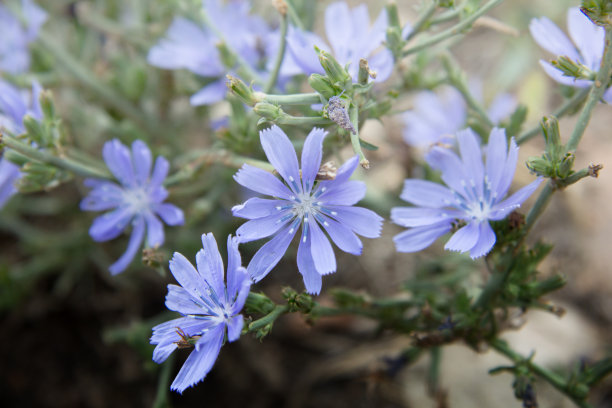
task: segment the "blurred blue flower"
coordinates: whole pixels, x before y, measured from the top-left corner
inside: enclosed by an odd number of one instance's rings
[[[336,272],[336,261],[333,249],[327,237],[320,227],[321,224],[329,236],[340,249],[351,254],[360,255],[362,248],[362,243],[355,233],[371,238],[379,237],[383,219],[368,209],[352,206],[364,197],[366,188],[364,182],[348,180],[358,165],[358,156],[353,157],[339,168],[333,180],[317,180],[322,158],[322,142],[328,132],[314,127],[304,142],[300,171],[295,150],[287,135],[276,125],[260,132],[261,143],[268,159],[281,176],[285,183],[270,173],[246,164],[233,177],[241,185],[255,192],[272,196],[272,199],[252,198],[232,209],[233,215],[250,220],[237,229],[237,235],[240,242],[248,242],[275,235],[254,256],[247,268],[255,282],[261,281],[281,259],[301,224],[302,232],[297,254],[297,265],[308,293],[317,294],[321,291],[322,275]]]
[[[193,266],[181,253],[175,253],[170,263],[170,269],[180,286],[169,284],[165,303],[167,308],[180,313],[183,317],[168,321],[154,327],[150,343],[156,345],[152,359],[157,363],[163,363],[176,348],[194,348],[171,385],[171,389],[181,393],[187,388],[203,380],[211,369],[220,351],[227,330],[227,338],[231,343],[239,338],[243,325],[243,316],[239,314],[243,307],[250,290],[251,281],[245,268],[241,266],[241,259],[236,238],[229,236],[227,243],[228,252],[227,287],[225,283],[223,263],[213,233],[202,235],[203,249],[196,254],[197,271]]]
[[[329,5],[325,12],[325,23],[326,35],[333,52],[323,40],[315,34],[291,26],[287,38],[288,48],[297,64],[305,74],[324,73],[314,48],[316,46],[331,53],[341,65],[350,64],[348,71],[354,81],[357,81],[359,66],[359,60],[363,58],[367,59],[371,69],[377,73],[376,81],[383,82],[390,76],[393,69],[394,62],[392,53],[382,45],[386,38],[386,30],[388,25],[386,11],[383,9],[371,27],[367,5],[363,4],[356,7],[351,10],[345,2],[337,2]],[[407,35],[411,27],[407,26],[403,34]]]
[[[167,224],[173,226],[184,224],[183,212],[178,207],[164,202],[169,193],[162,185],[168,173],[169,165],[166,159],[160,156],[156,160],[152,171],[152,155],[147,145],[139,140],[133,142],[131,151],[118,140],[113,140],[105,143],[103,150],[103,157],[110,171],[119,181],[120,185],[114,182],[98,179],[85,179],[85,186],[93,189],[81,202],[80,208],[85,211],[98,211],[113,210],[96,218],[89,231],[93,239],[99,242],[114,239],[131,223],[132,230],[127,250],[109,269],[112,274],[119,273],[126,269],[140,247],[147,230],[147,245],[151,247],[162,245],[164,241],[164,232],[163,225],[158,216]]]
[[[233,0],[224,5],[220,0],[203,0],[203,7],[208,19],[214,26],[214,30],[208,27],[204,27],[186,18],[178,17],[172,22],[165,36],[149,51],[148,62],[152,65],[169,70],[186,69],[212,81],[191,97],[190,101],[193,106],[210,104],[223,100],[227,92],[225,75],[231,70],[223,64],[217,45],[221,41],[225,42],[250,65],[253,70],[258,71],[264,78],[268,73],[260,68],[267,61],[271,64],[278,48],[280,31],[272,31],[261,17],[249,15],[250,7],[248,2],[241,0]],[[281,71],[281,77],[299,73],[290,58],[285,58]]]
[[[456,131],[466,127],[468,115],[467,106],[461,93],[452,87],[444,87],[437,93],[430,91],[423,91],[418,93],[414,100],[414,108],[402,114],[405,127],[403,133],[403,137],[406,143],[419,149],[426,150],[437,143],[453,145]],[[498,124],[510,115],[517,106],[517,101],[511,94],[503,93],[496,96],[487,109],[488,116],[494,124]],[[480,83],[472,81],[470,85],[470,90],[477,100],[482,101],[482,91]]]
[[[410,229],[395,236],[394,241],[399,252],[416,252],[429,246],[438,238],[451,230],[456,220],[466,224],[455,232],[444,247],[449,250],[463,252],[469,251],[472,258],[483,256],[491,250],[496,241],[495,234],[488,221],[501,220],[518,207],[532,194],[541,182],[540,178],[519,190],[509,197],[505,198],[513,178],[518,157],[518,148],[513,138],[508,146],[504,130],[496,127],[491,131],[486,152],[486,163],[483,164],[481,149],[478,142],[478,138],[470,128],[456,133],[461,158],[449,149],[435,146],[426,157],[432,167],[442,172],[442,179],[448,187],[430,181],[413,179],[406,180],[401,198],[416,206],[392,208],[391,215],[393,222]]]
[[[13,74],[18,74],[29,70],[30,58],[28,44],[36,38],[41,27],[45,21],[47,16],[46,12],[39,7],[31,0],[22,0],[22,5],[21,12],[25,21],[25,27],[19,20],[7,7],[0,3],[0,39],[0,72],[4,71]]]
[[[23,119],[27,114],[38,120],[42,119],[42,111],[40,106],[39,97],[42,88],[37,82],[33,82],[31,93],[25,90],[21,90],[4,81],[0,80],[0,128],[14,134],[19,134],[24,132]],[[1,209],[11,196],[17,192],[15,185],[21,175],[19,167],[11,162],[0,156],[0,207]]]
[[[594,72],[599,70],[604,51],[605,33],[604,28],[596,25],[576,7],[569,9],[567,13],[567,27],[573,43],[558,26],[546,17],[532,19],[529,28],[532,36],[538,45],[556,56],[565,56],[572,60],[582,64]],[[556,68],[547,61],[540,60],[541,66],[552,79],[564,85],[583,88],[592,86],[592,81],[565,76],[562,71]],[[612,88],[608,88],[603,97],[608,103],[612,103]]]

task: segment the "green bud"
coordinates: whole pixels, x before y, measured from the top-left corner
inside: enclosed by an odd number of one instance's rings
[[[546,143],[546,154],[549,160],[554,162],[558,159],[563,150],[563,146],[561,142],[559,127],[558,121],[556,117],[552,116],[548,116],[543,118],[541,122],[541,126],[544,136]]]
[[[250,106],[254,106],[259,100],[256,98],[252,88],[247,86],[243,81],[238,78],[234,77],[230,75],[227,75],[227,85],[230,90],[236,95],[245,103]]]
[[[561,71],[565,76],[572,77],[578,79],[582,79],[593,80],[595,77],[595,73],[585,66],[579,62],[572,60],[565,56],[561,56],[556,60],[551,61],[551,64]]]
[[[612,25],[612,0],[582,0],[582,5],[581,9],[584,14],[595,24],[606,27]]]
[[[22,154],[14,150],[10,149],[5,149],[2,154],[2,157],[19,166],[23,166],[26,163],[30,161],[30,159]]]
[[[35,142],[40,146],[47,146],[47,134],[41,123],[31,116],[30,115],[26,115],[23,120],[23,123],[27,133],[29,139]]]
[[[311,74],[308,80],[309,83],[312,88],[321,95],[327,100],[339,92],[331,83],[327,77],[319,74]]]
[[[386,6],[385,5],[388,21],[388,26],[391,27],[396,27],[401,29],[397,5],[395,0],[389,1]]]
[[[40,94],[39,99],[44,117],[47,119],[51,119],[55,118],[55,109],[52,92],[48,90],[43,90]]]
[[[333,56],[329,53],[316,47],[315,48],[318,55],[320,63],[327,75],[330,80],[334,85],[338,84],[342,89],[351,88],[352,86],[352,79],[344,67],[341,66]]]
[[[221,61],[226,68],[232,68],[237,64],[236,58],[232,52],[223,41],[216,44],[216,48],[218,49]]]
[[[276,122],[286,114],[279,106],[266,102],[259,102],[254,105],[253,111],[258,115],[271,121]]]
[[[574,153],[569,152],[561,159],[559,164],[558,164],[556,177],[560,178],[565,178],[573,173],[573,168],[575,157]]]
[[[536,282],[533,285],[531,289],[533,294],[533,297],[536,298],[557,290],[565,286],[567,280],[564,276],[560,275],[554,275],[542,281]]]
[[[551,164],[546,158],[533,156],[527,159],[526,165],[530,171],[540,176],[547,177],[552,177],[553,173]]]
[[[266,315],[270,313],[275,307],[275,303],[262,293],[249,292],[245,305],[246,312],[250,314],[256,313]]]
[[[401,53],[404,43],[402,36],[402,30],[398,27],[388,27],[386,31],[386,44],[387,48],[391,51],[395,59],[398,60],[401,58]]]
[[[20,192],[25,193],[50,190],[71,179],[71,175],[69,173],[55,167],[43,163],[31,161],[23,165],[22,170],[23,176],[18,180],[17,187]]]
[[[516,109],[512,114],[509,119],[508,125],[506,128],[506,134],[509,136],[513,136],[517,135],[520,131],[526,119],[528,110],[526,106],[521,104]]]

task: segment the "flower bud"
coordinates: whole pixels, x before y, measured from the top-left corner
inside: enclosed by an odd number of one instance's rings
[[[52,119],[50,118],[55,118],[55,109],[52,92],[48,90],[43,90],[40,94],[39,99],[40,105],[45,118]]]
[[[326,99],[328,99],[335,95],[337,92],[336,88],[333,86],[327,77],[319,74],[311,74],[308,80],[309,83],[312,88]]]
[[[253,111],[258,115],[271,121],[276,122],[286,114],[279,106],[266,102],[259,102],[254,105]]]
[[[345,68],[341,66],[333,56],[329,53],[325,51],[315,47],[317,54],[318,54],[321,65],[326,73],[332,84],[336,85],[337,84],[344,89],[348,87],[352,86],[352,81],[351,77],[348,73]]]
[[[229,89],[236,95],[245,103],[250,106],[254,106],[258,101],[252,88],[247,86],[242,80],[233,76],[227,75],[226,77],[228,81],[226,83]]]
[[[26,115],[23,120],[23,123],[27,133],[29,139],[41,146],[47,146],[46,133],[42,125],[36,119],[29,115]]]
[[[565,56],[561,56],[556,60],[551,61],[551,64],[562,72],[565,76],[572,77],[578,79],[582,79],[593,80],[595,77],[595,72],[592,71],[580,62],[574,61]]]

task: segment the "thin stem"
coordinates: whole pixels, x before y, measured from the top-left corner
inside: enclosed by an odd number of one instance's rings
[[[359,140],[359,121],[358,117],[359,113],[357,106],[356,107],[352,102],[349,111],[349,117],[355,131],[354,133],[350,132],[350,138],[353,149],[355,153],[359,155],[360,164],[363,168],[368,169],[369,167],[369,161],[365,156],[362,150]]]
[[[490,0],[489,2],[480,8],[470,16],[464,20],[446,30],[434,35],[417,45],[403,51],[402,56],[404,57],[423,50],[437,43],[461,33],[465,29],[471,26],[478,18],[503,1],[504,0]]]
[[[460,5],[456,6],[453,10],[449,10],[443,13],[432,19],[431,18],[430,24],[433,25],[443,23],[451,20],[459,16],[468,1],[464,1]]]
[[[60,64],[80,82],[91,90],[106,103],[137,123],[148,132],[155,135],[163,134],[163,131],[156,120],[147,116],[140,110],[120,95],[116,93],[106,84],[102,82],[92,74],[90,70],[85,67],[51,38],[54,36],[44,34],[39,36],[37,41],[48,51],[52,53],[59,65]]]
[[[295,9],[293,5],[291,0],[286,0],[285,2],[287,6],[287,11],[292,23],[298,28],[302,30],[306,29],[299,15]]]
[[[170,376],[171,370],[174,364],[174,358],[175,354],[173,352],[163,364],[161,370],[159,377],[156,395],[153,405],[153,408],[164,408],[168,406],[168,391],[170,380]]]
[[[591,406],[584,398],[580,398],[561,376],[532,362],[510,348],[508,344],[504,341],[499,339],[492,339],[489,343],[492,348],[512,361],[516,364],[526,364],[531,371],[546,381],[573,401],[578,406],[582,408],[591,408]]]
[[[268,79],[268,81],[264,89],[266,93],[271,92],[274,88],[276,84],[282,63],[284,59],[286,48],[286,39],[288,24],[288,17],[286,13],[282,14],[281,12],[280,35],[280,42],[277,54],[275,59],[273,68]]]
[[[260,102],[266,102],[271,103],[277,105],[310,105],[314,104],[321,103],[321,98],[318,93],[314,93],[294,94],[284,95],[266,94],[255,92],[255,98]]]
[[[560,118],[572,110],[581,103],[582,103],[590,91],[590,88],[583,88],[577,92],[569,99],[568,99],[554,111],[553,110],[552,116]],[[516,143],[519,145],[529,140],[538,134],[541,130],[541,126],[538,125],[524,132],[516,138]]]
[[[2,144],[30,158],[43,163],[50,164],[56,167],[61,168],[85,177],[90,177],[108,179],[112,179],[112,175],[108,171],[91,167],[68,158],[62,158],[51,154],[45,151],[36,149],[6,134],[2,134],[0,140]]]
[[[414,24],[412,31],[408,35],[405,40],[406,42],[409,41],[422,30],[425,25],[430,19],[434,13],[438,5],[439,1],[437,0],[431,0],[431,2],[424,8]]]
[[[331,120],[321,117],[298,117],[286,114],[273,121],[278,124],[290,125],[301,126],[305,125],[309,126],[318,125],[329,125],[333,123]]]
[[[289,307],[286,305],[277,305],[270,313],[263,317],[250,323],[247,329],[252,332],[260,329],[266,326],[275,322],[275,320],[283,314],[289,312]]]

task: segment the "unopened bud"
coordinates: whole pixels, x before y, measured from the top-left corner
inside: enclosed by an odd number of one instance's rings
[[[308,80],[309,83],[312,88],[326,99],[328,99],[335,95],[337,92],[336,88],[333,86],[327,77],[320,74],[311,74]]]
[[[23,120],[23,123],[27,133],[29,139],[35,142],[40,146],[46,146],[46,133],[42,125],[36,119],[29,115],[26,115]]]
[[[329,53],[316,47],[315,48],[318,55],[320,63],[330,80],[333,85],[339,84],[343,88],[348,87],[352,85],[352,81],[351,77],[348,73],[345,68],[341,66],[335,58]]]
[[[227,85],[230,90],[236,95],[245,103],[250,106],[254,106],[258,101],[252,88],[247,86],[242,80],[231,75],[227,75]]]
[[[42,111],[46,119],[50,119],[55,117],[55,109],[52,92],[48,90],[43,90],[40,94],[39,99]]]
[[[595,76],[595,73],[581,63],[576,61],[572,60],[566,56],[561,56],[556,60],[551,61],[551,64],[562,72],[565,76],[572,77],[578,79],[582,79],[593,80]]]
[[[253,110],[256,114],[273,122],[277,121],[285,115],[285,113],[279,106],[266,102],[257,102],[254,107]]]

